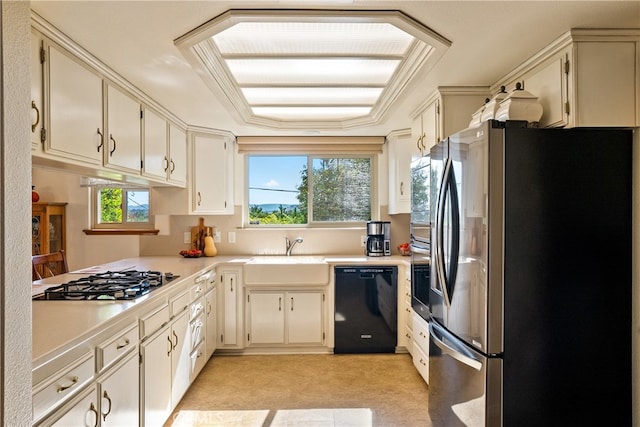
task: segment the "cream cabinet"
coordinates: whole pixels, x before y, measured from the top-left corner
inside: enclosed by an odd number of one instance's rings
[[[578,127],[597,126],[636,127],[640,125],[640,71],[638,66],[640,55],[640,30],[636,29],[610,30],[604,29],[573,29],[561,36],[495,84],[495,88],[505,85],[510,92],[519,81],[527,91],[538,97],[538,101],[543,107],[543,114],[539,123],[539,127]]]
[[[413,364],[428,385],[429,382],[429,335],[428,322],[417,314],[413,312],[413,335],[414,341],[412,357]]]
[[[43,427],[48,426],[62,427],[77,426],[98,426],[100,422],[100,418],[98,410],[97,392],[95,386],[92,386],[73,399],[50,417],[38,425]]]
[[[413,355],[413,312],[411,304],[411,271],[410,267],[403,266],[402,273],[399,277],[404,279],[400,281],[398,288],[398,302],[397,306],[398,310],[398,346],[406,348],[409,353]]]
[[[205,342],[206,351],[205,356],[207,360],[212,356],[216,349],[217,337],[217,301],[216,288],[208,290],[205,296],[206,331]]]
[[[412,137],[418,150],[423,155],[427,155],[431,147],[452,134],[467,128],[474,112],[483,105],[490,92],[488,87],[438,87],[412,115]]]
[[[46,55],[45,68],[45,85],[48,89],[45,106],[45,121],[48,125],[45,143],[45,152],[68,160],[80,162],[85,165],[102,166],[103,156],[107,143],[103,130],[103,85],[102,78],[64,49],[51,42],[44,42]]]
[[[240,269],[223,268],[218,275],[220,278],[218,305],[218,312],[219,348],[242,348],[243,344],[242,337],[243,333],[242,312],[242,298],[241,273]]]
[[[42,146],[44,125],[44,95],[43,66],[42,55],[44,54],[43,45],[43,38],[39,33],[32,29],[31,34],[31,141],[33,150],[42,150]]]
[[[180,187],[185,187],[187,184],[187,140],[186,131],[174,124],[170,122],[169,127],[168,163],[167,165],[168,181]]]
[[[200,133],[194,133],[192,143],[191,212],[201,214],[233,214],[233,147],[232,140],[224,135]]]
[[[100,409],[101,426],[130,426],[137,425],[139,421],[139,395],[137,386],[139,379],[139,363],[137,351],[130,351],[128,355],[116,366],[105,375],[98,380],[99,405]]]
[[[250,290],[247,294],[247,345],[322,345],[324,341],[323,320],[324,292],[320,290],[274,291]]]
[[[389,214],[411,213],[411,163],[414,158],[420,158],[420,152],[416,143],[409,131],[400,133],[393,133],[387,136],[388,157],[389,201]]]
[[[139,174],[141,169],[141,107],[139,102],[111,83],[105,83],[105,89],[107,96],[106,123],[104,161],[106,167],[134,174]]]
[[[142,171],[143,175],[163,181],[167,179],[167,172],[170,167],[170,158],[168,154],[168,123],[160,114],[149,108],[143,106],[143,166]]]

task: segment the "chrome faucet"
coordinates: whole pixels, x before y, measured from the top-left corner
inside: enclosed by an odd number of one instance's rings
[[[291,242],[287,236],[285,236],[286,248],[286,256],[290,256],[293,249],[296,243],[303,243],[303,238],[299,237],[292,241]]]

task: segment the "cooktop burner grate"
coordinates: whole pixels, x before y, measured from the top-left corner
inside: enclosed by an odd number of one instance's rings
[[[104,272],[77,279],[58,286],[46,289],[44,295],[44,300],[124,300],[133,299],[146,294],[165,283],[162,273],[154,271],[138,271],[133,270],[120,272]]]

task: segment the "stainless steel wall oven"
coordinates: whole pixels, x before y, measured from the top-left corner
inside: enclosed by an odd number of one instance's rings
[[[414,311],[428,321],[430,314],[429,309],[430,267],[431,235],[430,216],[431,209],[430,192],[430,156],[425,156],[412,161],[411,168],[412,183],[411,190],[411,269],[412,299],[412,307]]]

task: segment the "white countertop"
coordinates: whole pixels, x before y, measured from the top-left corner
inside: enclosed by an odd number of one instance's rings
[[[33,300],[32,305],[32,359],[35,367],[44,363],[49,359],[63,353],[66,349],[99,332],[120,316],[125,320],[127,312],[137,312],[136,308],[152,307],[153,302],[162,296],[166,297],[170,293],[173,285],[178,284],[204,270],[222,264],[245,264],[253,255],[244,256],[225,256],[193,258],[185,258],[178,256],[161,256],[130,258],[85,269],[33,282],[32,295],[42,294],[46,288],[64,283],[100,271],[119,271],[131,268],[146,271],[170,272],[181,277],[136,300],[106,301],[75,301]],[[410,264],[410,257],[397,256],[383,257],[349,256],[325,256],[325,261],[330,264],[406,265]]]

